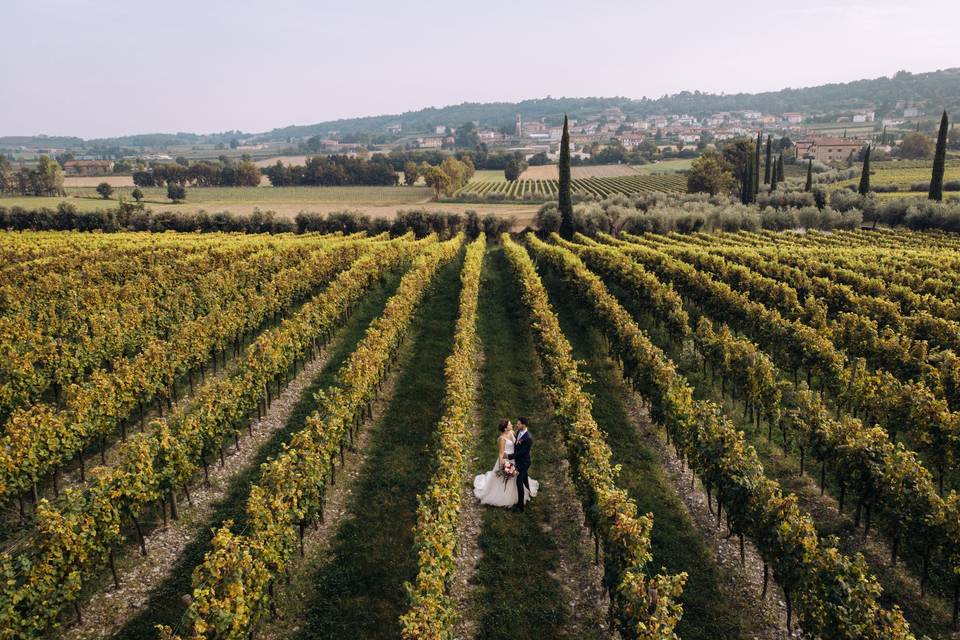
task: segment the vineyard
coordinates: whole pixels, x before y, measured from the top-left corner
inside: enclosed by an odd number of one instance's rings
[[[931,176],[931,161],[927,161],[914,161],[878,162],[871,169],[871,184],[878,189],[896,189],[896,191],[885,191],[885,193],[893,193],[908,194],[912,192],[927,193]],[[946,183],[960,183],[960,163],[953,160],[948,160],[945,168],[944,179]],[[857,187],[859,179],[839,183],[839,186],[848,186]],[[960,190],[959,186],[952,190]]]
[[[634,174],[608,177],[573,178],[571,182],[573,192],[602,198],[617,194],[626,195],[655,192],[686,193],[686,177],[678,174],[656,174],[650,175]],[[558,189],[558,180],[530,179],[522,179],[510,182],[505,180],[495,181],[471,181],[456,193],[454,197],[465,197],[496,198],[510,200],[529,200],[542,201],[557,197]]]
[[[960,588],[960,237],[939,233],[858,230],[573,236],[426,237],[353,234],[1,233],[0,242],[0,639],[66,638],[183,639],[308,638],[694,640],[803,637],[827,640],[957,638]],[[523,514],[477,505],[472,478],[492,468],[499,420],[528,417],[536,441],[530,473],[542,486]],[[684,188],[680,175],[574,179],[574,190],[595,195]],[[518,197],[556,192],[556,181],[524,180],[501,184]]]

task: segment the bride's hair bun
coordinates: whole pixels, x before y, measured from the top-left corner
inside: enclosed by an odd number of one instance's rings
[[[503,433],[507,429],[509,425],[509,421],[505,419],[504,419],[499,422],[498,429],[500,433]]]

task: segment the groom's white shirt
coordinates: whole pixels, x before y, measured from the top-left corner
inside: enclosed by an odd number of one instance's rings
[[[521,439],[527,432],[527,431],[528,430],[524,429],[520,431],[519,431],[515,441],[515,443],[518,443]]]

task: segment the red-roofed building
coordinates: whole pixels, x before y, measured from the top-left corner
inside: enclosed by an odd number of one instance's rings
[[[796,141],[795,146],[797,158],[805,160],[814,159],[822,163],[845,162],[852,156],[856,157],[866,143],[861,140],[853,138],[842,138],[822,137]]]

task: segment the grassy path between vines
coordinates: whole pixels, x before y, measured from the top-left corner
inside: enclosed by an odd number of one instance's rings
[[[743,416],[743,404],[722,393],[719,377],[704,376],[699,361],[695,361],[690,350],[683,351],[661,338],[659,343],[694,387],[696,398],[714,401],[723,406],[725,415],[746,435],[746,439],[757,451],[767,476],[779,482],[785,491],[796,494],[799,506],[813,517],[816,529],[821,536],[837,536],[838,548],[846,554],[863,553],[883,589],[882,603],[886,606],[899,605],[915,633],[933,638],[956,637],[950,628],[951,606],[947,599],[929,592],[925,599],[919,596],[919,570],[914,567],[914,576],[905,570],[902,560],[896,569],[890,566],[888,545],[878,539],[875,527],[868,544],[863,541],[863,529],[856,527],[854,518],[850,514],[857,500],[852,492],[848,493],[844,513],[840,512],[835,497],[840,494],[836,478],[828,477],[826,495],[821,495],[816,479],[820,466],[809,456],[804,475],[799,474],[799,455],[796,450],[784,451],[776,428],[772,441],[767,440],[767,423],[759,429]]]
[[[583,517],[572,489],[565,492],[559,472],[563,465],[559,434],[551,424],[551,410],[538,379],[538,364],[526,313],[502,249],[494,248],[486,257],[478,323],[485,358],[481,373],[479,441],[472,467],[477,475],[490,470],[496,457],[497,423],[504,418],[528,417],[535,439],[531,476],[541,481],[540,494],[530,502],[522,515],[500,508],[484,507],[478,544],[483,554],[474,577],[473,603],[465,615],[472,617],[477,639],[529,640],[607,637],[603,628],[603,613],[590,598],[591,587],[582,583],[592,581],[593,591],[599,591],[599,576],[592,571],[592,555],[582,554],[581,525]]]
[[[714,553],[695,526],[663,469],[658,454],[647,444],[630,415],[626,401],[630,390],[626,387],[618,370],[605,354],[602,337],[592,325],[586,311],[579,308],[558,278],[541,267],[541,273],[564,332],[574,349],[574,356],[584,362],[582,369],[592,379],[586,388],[594,397],[593,414],[600,427],[607,433],[614,456],[614,462],[623,466],[617,481],[636,502],[641,513],[651,512],[654,517],[652,541],[652,571],[664,566],[670,574],[685,571],[689,574],[683,593],[684,614],[676,632],[685,640],[749,638],[763,635],[764,622],[755,619],[755,612],[731,599],[730,585],[734,581],[730,571],[719,564]]]
[[[429,480],[433,466],[434,428],[440,416],[445,391],[443,365],[451,350],[458,305],[461,259],[443,268],[415,316],[408,338],[412,347],[405,362],[401,362],[395,392],[383,417],[372,427],[366,458],[326,558],[312,578],[312,590],[303,606],[307,616],[295,637],[342,639],[398,638],[400,617],[408,602],[404,582],[414,579],[418,565],[412,536],[416,518],[416,497]]]
[[[245,520],[245,509],[250,487],[259,477],[261,463],[280,452],[283,444],[295,433],[304,427],[305,420],[317,407],[313,394],[334,382],[336,372],[363,337],[367,327],[382,311],[387,299],[399,282],[399,275],[390,275],[384,286],[374,288],[356,308],[347,322],[336,334],[330,349],[328,361],[299,399],[287,421],[258,451],[254,463],[232,478],[228,488],[227,497],[218,504],[213,514],[201,528],[201,532],[187,548],[167,577],[152,594],[144,610],[117,633],[116,638],[134,640],[155,637],[154,625],[161,623],[176,627],[186,609],[182,596],[191,592],[191,575],[193,567],[201,562],[209,547],[213,529],[218,528],[226,518],[241,523]],[[189,518],[188,508],[184,515]]]

